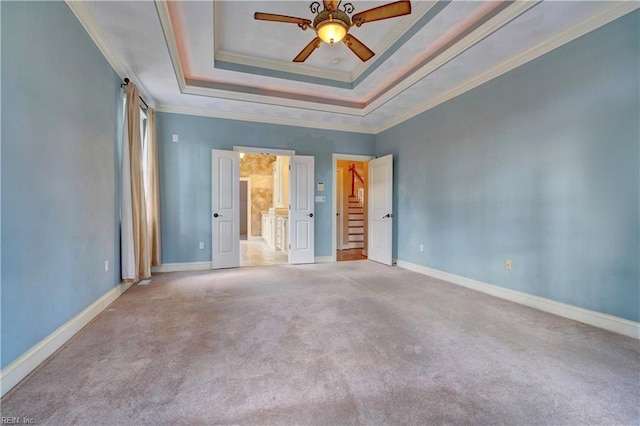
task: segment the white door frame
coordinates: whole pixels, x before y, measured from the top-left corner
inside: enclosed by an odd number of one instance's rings
[[[333,183],[333,191],[332,210],[333,214],[332,223],[332,259],[335,263],[337,260],[337,195],[337,183],[335,178],[337,171],[337,164],[338,160],[342,160],[363,162],[367,162],[375,158],[374,156],[333,153],[332,156],[332,176],[334,176]]]
[[[251,208],[251,177],[240,177],[240,181],[247,181],[247,240],[251,239],[252,234],[251,233],[252,228],[251,227],[252,223]]]
[[[295,150],[290,150],[270,148],[260,147],[237,146],[233,146],[233,151],[266,155],[281,156],[290,156],[295,155]]]
[[[281,156],[286,156],[290,158],[295,155],[295,150],[280,149],[265,147],[239,146],[234,145],[233,151],[247,153],[266,155]],[[251,192],[251,183],[250,178],[242,178],[239,180],[248,179],[249,181],[247,191],[249,199],[248,202],[248,215],[250,218],[251,206],[250,200]],[[247,240],[251,239],[251,219],[249,219],[248,227],[247,231],[248,233]],[[285,185],[289,185],[288,181]],[[239,241],[239,234],[238,239]]]
[[[335,196],[337,208],[336,206],[336,249],[340,250],[344,248],[343,236],[344,232],[344,208],[343,204],[344,176],[344,168],[337,168],[336,173],[336,191]]]

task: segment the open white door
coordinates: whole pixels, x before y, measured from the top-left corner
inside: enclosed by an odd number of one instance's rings
[[[212,150],[212,269],[239,267],[240,260],[239,239],[239,223],[240,219],[239,198],[239,152],[219,150]]]
[[[339,167],[336,171],[336,195],[335,193],[336,201],[336,250],[342,250],[344,245],[343,240],[343,227],[344,223],[343,210],[343,189],[344,191],[343,183],[344,185],[343,176],[343,169]]]
[[[392,252],[393,220],[392,209],[393,187],[393,155],[389,155],[369,161],[369,207],[368,214],[369,218],[368,239],[368,259],[388,265],[392,265]]]
[[[290,164],[290,188],[289,233],[290,239],[289,264],[314,263],[314,156],[292,156]]]

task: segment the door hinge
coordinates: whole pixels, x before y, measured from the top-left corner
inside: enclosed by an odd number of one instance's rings
[[[290,166],[289,164],[288,169],[291,170],[291,165]]]
[[[291,249],[291,244],[290,245],[289,243],[288,248]]]

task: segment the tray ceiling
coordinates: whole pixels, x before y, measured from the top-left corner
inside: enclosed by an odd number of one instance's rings
[[[129,77],[140,87],[147,100],[161,111],[372,133],[379,132],[502,74],[637,8],[638,2],[439,1],[413,1],[411,15],[355,26],[349,31],[376,53],[372,59],[363,64],[344,44],[322,45],[302,65],[291,61],[316,35],[311,28],[303,32],[297,25],[253,20],[255,11],[313,19],[308,2],[296,1],[88,1],[69,1],[68,4],[121,77]],[[352,1],[356,13],[387,2]]]

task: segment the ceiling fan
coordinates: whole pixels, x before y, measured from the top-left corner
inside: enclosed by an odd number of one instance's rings
[[[332,45],[341,41],[364,62],[373,57],[375,53],[354,36],[348,33],[350,28],[354,26],[359,27],[365,23],[411,14],[411,1],[398,1],[357,13],[349,16],[355,9],[351,3],[346,3],[336,0],[323,0],[323,9],[318,1],[311,2],[310,9],[316,16],[313,21],[307,19],[275,14],[256,12],[253,17],[257,20],[290,23],[297,24],[303,31],[311,27],[318,35],[294,58],[292,62],[303,62],[324,42]]]

